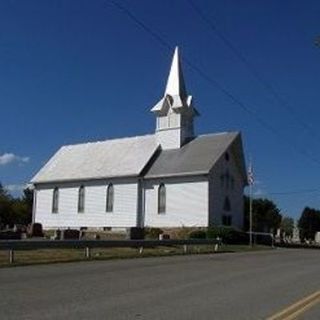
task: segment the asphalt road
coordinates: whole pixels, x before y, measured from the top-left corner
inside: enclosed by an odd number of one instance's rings
[[[264,319],[302,298],[320,289],[320,250],[308,250],[278,249],[270,251],[251,253],[200,255],[154,258],[89,262],[21,267],[0,269],[0,319],[87,319],[105,319],[112,320],[132,319],[136,320],[179,319],[205,320],[210,319]],[[320,319],[320,306],[307,311],[308,317],[302,319]]]

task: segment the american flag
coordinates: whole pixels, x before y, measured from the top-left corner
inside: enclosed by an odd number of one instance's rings
[[[254,177],[253,172],[252,165],[250,164],[248,169],[247,178],[249,185],[253,185],[254,183]]]

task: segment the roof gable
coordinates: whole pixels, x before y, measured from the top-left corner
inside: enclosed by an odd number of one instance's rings
[[[119,177],[138,176],[149,161],[159,146],[154,135],[147,135],[129,138],[115,139],[92,143],[64,146],[57,151],[57,152],[48,162],[36,175],[31,181],[33,183],[40,183],[79,180],[108,178],[111,177]]]
[[[203,135],[197,137],[179,149],[162,150],[157,158],[145,176],[147,178],[164,177],[203,174],[208,174],[218,160],[223,154],[240,135],[238,132],[232,132],[228,133],[224,133]]]

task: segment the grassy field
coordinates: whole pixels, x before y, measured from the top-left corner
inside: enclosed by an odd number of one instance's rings
[[[84,261],[88,260],[85,256],[84,249],[43,249],[39,250],[32,250],[14,251],[14,263],[10,265],[8,257],[8,251],[0,251],[0,267],[16,266],[23,265],[40,264],[64,262]],[[157,256],[180,255],[185,254],[181,246],[174,247],[145,248],[141,254],[137,248],[99,248],[91,249],[91,260],[124,259],[125,258],[136,258]],[[222,245],[217,253],[230,252],[238,252],[264,250],[269,250],[272,248],[265,246],[254,246],[253,248],[243,245]],[[213,246],[189,246],[188,250],[188,254],[206,254],[215,252]]]

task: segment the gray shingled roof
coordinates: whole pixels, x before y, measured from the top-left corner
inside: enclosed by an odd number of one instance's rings
[[[244,163],[240,135],[237,131],[229,133],[225,133],[202,135],[197,137],[179,149],[166,150],[162,150],[158,153],[159,145],[156,141],[156,135],[150,135],[127,138],[108,140],[99,142],[65,146],[60,149],[36,175],[31,181],[33,183],[43,183],[78,180],[99,179],[103,178],[137,176],[141,175],[145,171],[144,178],[149,178],[206,174],[211,170],[217,161],[226,150],[235,142],[238,146],[241,169],[245,175]],[[151,163],[149,169],[147,163]],[[152,164],[151,158],[155,159]]]
[[[166,150],[162,150],[144,177],[148,178],[162,177],[187,175],[204,174],[208,174],[216,162],[227,149],[240,135],[238,132],[231,132],[229,133],[225,133],[202,135],[197,137],[179,149]]]
[[[147,135],[135,137],[109,140],[98,142],[64,146],[60,149],[36,175],[31,181],[33,183],[40,183],[89,179],[95,179],[115,177],[119,177],[138,176],[144,168],[159,146],[154,135]]]

